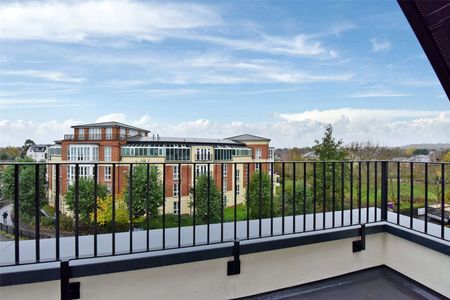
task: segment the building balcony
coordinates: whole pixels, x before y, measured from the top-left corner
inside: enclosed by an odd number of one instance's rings
[[[75,141],[90,141],[111,140],[125,140],[130,136],[114,134],[95,134],[81,135],[69,134],[65,134],[64,136],[64,140]]]
[[[153,184],[141,187],[140,174],[127,178],[127,185],[133,192],[127,194],[127,200],[118,194],[109,199],[111,206],[99,198],[92,197],[93,210],[85,220],[79,204],[90,202],[79,198],[82,193],[75,193],[75,200],[78,205],[73,214],[73,228],[68,231],[60,195],[55,200],[54,222],[41,222],[47,217],[41,214],[33,216],[35,226],[21,227],[21,210],[12,212],[16,224],[2,225],[1,229],[13,236],[12,240],[0,242],[0,286],[6,299],[23,299],[29,296],[70,299],[80,293],[81,298],[121,298],[139,294],[150,294],[157,298],[227,299],[241,297],[254,297],[258,299],[287,298],[290,294],[304,297],[367,298],[376,294],[381,298],[412,298],[421,296],[430,299],[450,296],[450,240],[448,191],[450,163],[405,163],[381,161],[281,162],[268,163],[275,172],[249,174],[251,184],[241,188],[241,196],[232,193],[227,202],[215,202],[222,191],[214,185],[202,186],[197,182],[190,200],[177,198],[177,208],[189,207],[190,211],[175,215],[167,213],[168,200],[164,198],[158,216],[144,212],[139,216],[133,208],[141,201],[139,191],[154,188]],[[8,164],[14,179],[25,168],[45,168],[40,164]],[[273,181],[264,179],[280,175],[280,186],[271,188]],[[244,162],[227,169],[227,175],[236,178],[236,166]],[[23,198],[15,197],[12,205],[19,207]],[[63,184],[56,175],[54,188]],[[214,181],[222,181],[223,175],[212,177]],[[20,184],[16,184],[15,194],[20,195]],[[144,203],[151,204],[150,197],[144,197]],[[163,173],[158,180],[164,181],[164,176],[174,176]],[[219,163],[209,163],[211,171]],[[142,163],[148,169],[155,164]],[[62,169],[62,164],[56,164],[56,170]],[[115,207],[114,213],[104,207]],[[32,183],[38,186],[43,184],[37,180]],[[32,198],[39,203],[39,195]],[[134,162],[133,170],[140,164]],[[97,183],[92,189],[99,190]]]

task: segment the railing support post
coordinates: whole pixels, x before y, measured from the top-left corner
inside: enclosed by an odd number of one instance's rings
[[[388,195],[388,163],[387,161],[383,161],[382,163],[381,161],[381,220],[383,221],[387,221]]]
[[[366,235],[365,224],[362,224],[360,230],[360,235],[361,239],[356,241],[353,241],[352,245],[353,247],[353,252],[359,252],[363,250],[365,250],[365,237]]]
[[[60,264],[60,282],[61,300],[80,299],[80,282],[70,282],[70,270],[69,261],[65,260],[67,261],[61,261]]]
[[[228,276],[240,274],[240,265],[241,267],[240,260],[240,243],[238,240],[234,241],[233,252],[234,261],[228,261],[227,268],[227,274]]]

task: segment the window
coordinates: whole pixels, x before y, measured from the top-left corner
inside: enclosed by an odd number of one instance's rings
[[[128,136],[135,136],[139,133],[135,130],[129,130],[128,132]]]
[[[262,152],[260,148],[257,148],[255,152],[256,152],[255,155],[255,159],[261,159],[262,157]]]
[[[236,186],[236,195],[239,195],[240,193],[240,186],[238,183]]]
[[[69,145],[68,150],[68,160],[71,161],[97,161],[98,159],[98,146],[96,145]]]
[[[225,179],[223,182],[223,190],[225,193],[228,189],[227,182]]]
[[[79,128],[78,131],[78,139],[80,140],[84,140],[84,128]]]
[[[104,181],[111,181],[112,167],[110,166],[105,166],[104,169]]]
[[[224,164],[226,165],[223,165],[223,177],[226,177],[227,175],[227,171],[228,167],[227,169],[228,165]]]
[[[268,171],[269,175],[272,174],[272,165],[270,162],[268,165]]]
[[[173,186],[173,197],[178,197],[179,195],[179,185],[178,183],[174,183]]]
[[[274,153],[275,149],[274,148],[270,148],[269,151],[269,159],[273,160],[274,158]]]
[[[112,148],[109,146],[105,146],[104,149],[104,161],[111,161],[112,159]]]
[[[89,128],[89,139],[94,140],[101,140],[101,128]]]
[[[236,183],[235,181],[236,187],[236,194],[239,195],[240,193],[240,171],[238,168],[236,171]]]
[[[197,165],[196,168],[196,176],[198,177],[202,175],[207,175],[208,171],[207,165]]]
[[[106,128],[106,137],[105,135],[106,140],[112,140],[112,128]]]
[[[239,183],[240,177],[240,171],[238,168],[236,171],[236,179]]]
[[[122,138],[126,137],[126,129],[124,128],[120,128],[120,137]]]
[[[173,178],[174,180],[178,180],[179,178],[179,172],[180,174],[179,166],[177,165],[175,166],[173,166]]]
[[[260,166],[261,164],[260,163],[256,163],[255,166],[255,171],[260,171]]]
[[[178,201],[174,201],[173,204],[173,213],[174,215],[178,215],[180,211],[179,208],[179,203]]]
[[[211,149],[207,148],[197,148],[197,158],[195,159],[202,161],[209,160],[213,159],[211,157]]]

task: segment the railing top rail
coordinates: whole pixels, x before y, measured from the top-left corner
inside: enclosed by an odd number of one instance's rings
[[[377,162],[398,163],[407,164],[414,163],[412,164],[446,165],[450,165],[450,162],[423,162],[388,160],[341,160],[337,161],[333,160],[328,161],[312,160],[303,160],[295,161],[291,160],[273,161],[258,161],[248,160],[250,161],[228,162],[230,164],[258,164],[256,163],[268,164],[272,163],[276,164],[287,163],[285,164],[302,163],[308,163],[312,164],[317,163],[348,163],[371,162]],[[158,165],[168,163],[166,164],[179,162],[179,160],[168,160],[165,162],[147,162],[143,161],[139,162],[130,162],[108,161],[110,162],[102,161],[80,161],[50,162],[52,161],[44,162],[27,162],[5,161],[0,161],[0,165],[59,165],[89,164],[109,164],[123,165],[138,164],[149,164]],[[179,163],[186,164],[191,164],[198,163],[198,161],[186,161],[184,160]],[[203,161],[202,159],[201,164],[218,164],[214,161]],[[224,160],[216,160],[221,162]]]

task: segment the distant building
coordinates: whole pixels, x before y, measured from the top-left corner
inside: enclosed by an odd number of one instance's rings
[[[50,145],[44,144],[31,144],[27,151],[27,156],[37,162],[42,161],[44,161],[48,159],[48,149]]]
[[[128,184],[129,163],[152,163],[159,169],[161,174],[165,174],[166,213],[181,214],[189,213],[190,191],[193,186],[194,179],[201,175],[209,173],[216,184],[219,191],[224,190],[224,198],[229,200],[228,205],[233,204],[234,191],[236,190],[238,204],[245,201],[245,188],[247,184],[247,165],[251,176],[255,170],[271,173],[271,165],[266,162],[274,162],[274,149],[269,147],[270,139],[247,134],[221,139],[175,137],[161,137],[157,135],[149,135],[150,131],[117,122],[107,122],[72,126],[74,134],[68,134],[56,145],[50,147],[50,162],[61,163],[73,162],[74,164],[61,165],[60,190],[62,199],[69,185],[75,183],[75,164],[79,164],[79,178],[85,177],[94,178],[94,162],[99,164],[97,171],[98,183],[106,185],[112,192],[113,172],[115,173],[115,193],[120,194]],[[49,192],[51,203],[55,193],[55,165],[49,169]],[[182,207],[178,207],[179,203],[178,196],[182,199]],[[236,167],[236,184],[233,176]],[[223,187],[220,186],[223,178]]]
[[[311,151],[303,155],[303,158],[307,160],[318,160],[319,158],[319,157],[316,153],[315,151]]]

